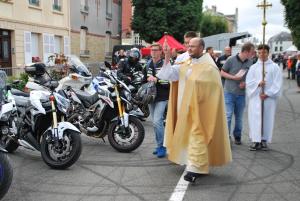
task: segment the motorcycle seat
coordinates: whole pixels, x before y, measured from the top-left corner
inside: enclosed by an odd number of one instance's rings
[[[17,89],[12,88],[11,91],[12,94],[18,96],[28,97],[31,95],[28,93],[24,92]]]
[[[77,96],[84,105],[87,108],[91,106],[96,103],[99,99],[99,97],[97,93],[96,93],[92,95],[91,95],[88,93],[80,90],[76,90],[75,92]]]

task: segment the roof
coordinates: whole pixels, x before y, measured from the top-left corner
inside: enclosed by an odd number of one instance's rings
[[[272,42],[283,41],[292,41],[292,37],[290,33],[286,32],[280,32],[280,33],[273,36],[269,39],[268,43]]]
[[[251,37],[251,34],[248,32],[241,32],[239,33],[223,33],[206,37],[203,38],[204,42],[205,42],[206,46],[211,46],[215,49],[223,50],[226,46],[235,46],[237,40],[249,37]]]

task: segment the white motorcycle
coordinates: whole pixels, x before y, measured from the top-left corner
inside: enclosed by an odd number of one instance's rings
[[[16,127],[18,131],[17,133],[8,132],[5,137],[8,139],[2,142],[10,153],[17,149],[19,145],[34,151],[40,151],[44,162],[49,166],[56,169],[64,169],[69,167],[77,161],[81,153],[81,142],[80,131],[75,126],[68,122],[64,122],[63,118],[68,112],[70,104],[68,100],[54,91],[54,87],[50,86],[50,91],[42,91],[35,90],[30,92],[30,94],[14,89],[12,93],[16,103],[18,114]],[[25,68],[25,72],[33,75],[45,71],[45,64],[35,64],[29,68]]]

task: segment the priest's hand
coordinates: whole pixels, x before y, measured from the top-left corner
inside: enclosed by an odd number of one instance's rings
[[[147,81],[150,81],[148,82],[152,81],[156,83],[157,82],[157,78],[151,75],[147,78]]]
[[[263,93],[261,94],[260,95],[261,100],[264,100],[268,98],[269,96]]]
[[[165,56],[165,64],[168,64],[170,60],[171,56],[171,53],[170,48],[166,40],[165,39],[163,46],[163,52]]]
[[[258,85],[259,87],[263,87],[267,84],[266,83],[265,81],[261,81]]]

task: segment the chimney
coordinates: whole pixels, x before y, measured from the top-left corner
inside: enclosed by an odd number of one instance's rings
[[[212,10],[215,14],[217,12],[217,8],[214,4],[214,6],[212,6]]]

